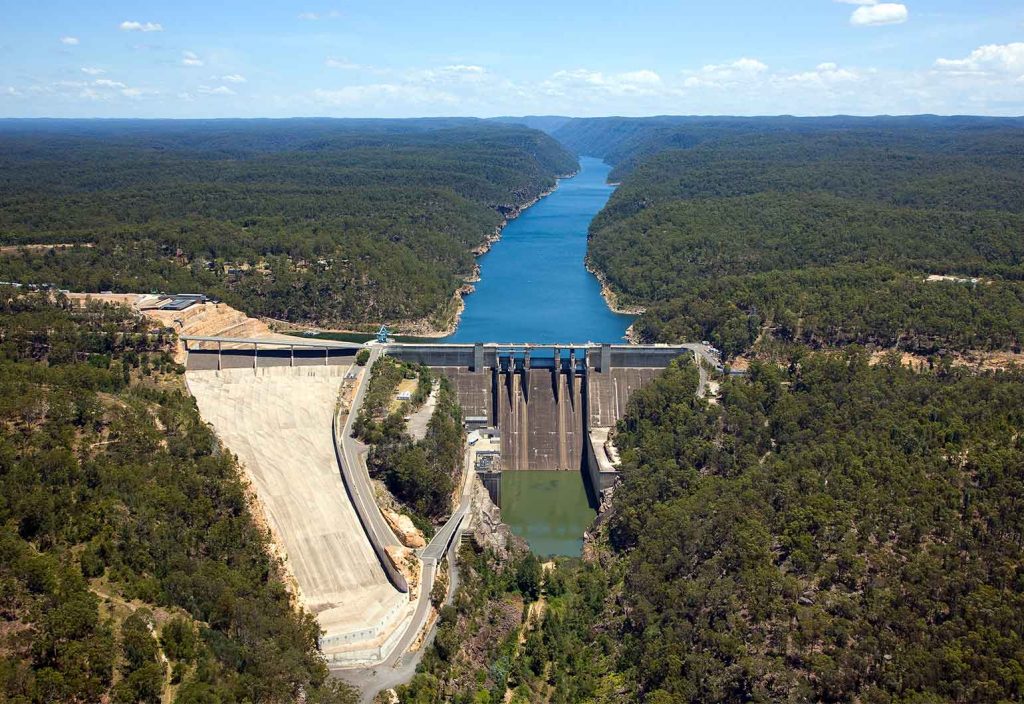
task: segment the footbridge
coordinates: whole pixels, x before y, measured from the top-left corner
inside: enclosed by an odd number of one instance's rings
[[[385,353],[407,362],[423,364],[448,377],[456,391],[468,423],[500,437],[501,471],[534,470],[582,470],[592,500],[614,483],[617,474],[615,448],[608,440],[610,431],[625,412],[631,395],[679,356],[689,356],[720,369],[720,362],[711,347],[700,344],[669,345],[561,344],[412,344],[390,343],[382,347]],[[707,377],[701,365],[702,387]]]

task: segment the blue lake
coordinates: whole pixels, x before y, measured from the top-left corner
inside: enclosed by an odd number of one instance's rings
[[[610,167],[598,159],[582,157],[580,172],[574,177],[561,180],[556,190],[528,209],[504,228],[501,239],[480,260],[481,280],[475,284],[476,291],[465,298],[465,308],[457,332],[444,340],[450,342],[511,342],[552,343],[621,342],[633,317],[612,312],[603,300],[599,282],[584,267],[588,227],[592,219],[603,208],[614,188],[606,183]]]

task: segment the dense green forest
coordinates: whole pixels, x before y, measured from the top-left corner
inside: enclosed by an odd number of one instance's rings
[[[592,543],[594,557],[584,564],[560,563],[545,578],[546,617],[505,671],[513,672],[516,701],[571,702],[843,702],[886,703],[1019,701],[1024,694],[1024,432],[1024,377],[1019,372],[978,375],[943,364],[924,374],[902,367],[896,357],[872,367],[864,351],[854,348],[839,354],[796,352],[785,366],[755,364],[748,379],[727,380],[718,405],[694,397],[698,376],[692,364],[678,362],[633,396],[619,432],[623,479]]]
[[[62,298],[18,294],[5,287],[0,298],[0,700],[13,703],[174,701],[183,704],[229,702],[354,702],[347,689],[330,680],[317,648],[318,628],[312,616],[296,612],[267,545],[267,537],[253,520],[235,460],[221,449],[182,383],[182,369],[172,361],[170,340],[152,332],[126,308],[97,305],[78,310]]]
[[[655,153],[619,163],[625,180],[591,226],[590,263],[603,273],[623,303],[647,307],[634,329],[646,341],[710,339],[731,356],[747,350],[762,332],[786,340],[824,346],[859,342],[929,354],[946,349],[1019,350],[1024,336],[1024,128],[1015,121],[917,119],[865,121],[836,125],[838,119],[805,122],[768,121],[762,131],[749,132],[749,121],[738,120],[726,129],[713,123],[677,128],[671,140],[660,131],[646,134]],[[926,281],[929,275],[944,275],[965,281]],[[687,140],[694,142],[686,148],[669,148]]]
[[[448,378],[443,375],[436,379],[428,367],[408,365],[385,355],[373,365],[368,389],[353,429],[354,434],[372,446],[367,462],[371,476],[380,479],[411,514],[415,523],[431,534],[431,523],[448,519],[452,509],[452,493],[461,476],[464,444],[461,408]],[[436,401],[423,439],[415,441],[406,433],[406,415],[424,404],[435,382],[437,384]],[[416,390],[411,395],[410,401],[401,403],[394,410],[388,409],[399,383],[404,378],[417,380]]]
[[[1023,379],[1018,373],[979,377],[945,368],[919,375],[892,363],[871,367],[861,352],[841,356],[797,355],[786,372],[772,366],[755,367],[749,381],[726,384],[720,410],[693,400],[696,374],[676,368],[634,398],[620,436],[625,478],[608,531],[615,550],[629,549],[623,578],[622,667],[654,701],[791,700],[832,701],[1002,701],[1019,699],[1024,690],[1021,668],[1024,602],[1021,503],[1024,498]]]
[[[914,118],[885,125],[845,118],[809,123],[781,118],[753,131],[745,118],[679,127],[688,119],[566,121],[543,118],[555,135],[574,129],[582,154],[601,149],[625,180],[592,228],[591,258],[628,302],[649,305],[635,329],[644,340],[713,339],[732,354],[747,351],[760,335],[779,339],[745,377],[723,379],[717,400],[698,399],[696,368],[682,359],[633,395],[616,435],[622,474],[610,506],[592,529],[584,561],[561,560],[545,572],[538,592],[545,608],[539,626],[523,628],[518,649],[506,639],[476,670],[481,687],[464,689],[466,658],[446,635],[467,620],[447,611],[437,645],[400,701],[569,702],[834,702],[894,704],[1011,702],[1024,698],[1024,374],[1018,370],[978,373],[955,366],[948,351],[1020,349],[1024,332],[1024,132],[1004,121]],[[865,346],[927,352],[933,364],[917,371],[904,367],[897,352],[873,361]],[[501,604],[501,592],[475,585],[476,591]]]
[[[556,176],[576,170],[575,160],[549,136],[528,128],[471,120],[326,120],[230,121],[0,121],[0,244],[87,243],[94,245],[54,251],[8,251],[0,260],[0,280],[54,284],[79,291],[199,291],[218,296],[251,314],[328,325],[430,319],[437,325],[446,324],[453,295],[474,268],[472,249],[482,244],[507,217],[554,185]]]
[[[467,544],[460,550],[458,559],[461,584],[452,603],[441,609],[436,637],[426,651],[414,677],[408,684],[397,688],[398,699],[405,704],[432,704],[436,702],[453,702],[457,704],[484,704],[504,702],[507,690],[519,695],[519,687],[530,678],[530,667],[544,666],[542,652],[536,660],[531,655],[540,633],[536,629],[531,632],[527,643],[520,645],[519,637],[526,610],[540,595],[543,581],[541,563],[527,548],[516,549],[504,556]],[[511,704],[528,704],[531,700],[513,696]],[[554,594],[553,584],[545,589]]]
[[[618,182],[647,158],[670,149],[686,149],[705,143],[747,136],[811,136],[823,133],[837,134],[872,131],[884,142],[890,135],[930,138],[935,130],[953,133],[1011,127],[1024,128],[1024,118],[997,118],[974,116],[943,117],[930,115],[857,117],[840,115],[828,117],[801,117],[665,116],[634,118],[612,117],[584,118],[500,118],[507,121],[544,130],[577,154],[600,157],[613,166],[611,179]]]

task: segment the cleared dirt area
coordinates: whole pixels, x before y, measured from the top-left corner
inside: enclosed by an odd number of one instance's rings
[[[0,246],[0,255],[5,255],[16,254],[21,250],[26,250],[32,252],[48,251],[54,249],[63,249],[76,247],[81,247],[90,248],[94,247],[94,243],[54,243],[50,244],[29,244],[7,245]]]
[[[981,371],[994,371],[1005,370],[1015,366],[1019,368],[1024,368],[1024,353],[1016,353],[1008,351],[1000,351],[992,352],[973,350],[963,353],[955,353],[952,357],[952,362],[954,366],[966,367]],[[901,365],[920,371],[929,368],[929,357],[922,355],[918,355],[906,352],[900,352]],[[871,364],[879,364],[891,351],[883,351],[872,352],[870,360]]]
[[[437,404],[437,396],[439,388],[439,383],[435,381],[428,397],[420,408],[412,412],[406,419],[406,427],[408,434],[412,437],[414,441],[419,441],[425,438],[429,423]]]
[[[72,293],[67,294],[69,299],[83,305],[90,301],[127,305],[147,316],[157,326],[173,329],[178,335],[191,336],[249,338],[289,341],[295,341],[294,337],[273,332],[265,322],[248,316],[244,313],[224,303],[197,303],[183,310],[159,310],[153,307],[166,297],[148,294],[102,293]],[[179,340],[174,359],[179,363],[185,363],[185,345]],[[191,343],[191,349],[217,349],[216,343]],[[224,350],[236,348],[249,349],[249,347],[229,344],[222,344]]]

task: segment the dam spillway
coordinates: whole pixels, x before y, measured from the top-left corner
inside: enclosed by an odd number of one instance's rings
[[[605,444],[616,423],[624,416],[631,395],[679,356],[706,357],[708,351],[701,345],[643,345],[577,344],[545,345],[476,343],[472,344],[386,344],[384,352],[402,361],[425,365],[450,379],[468,423],[487,428],[500,438],[501,471],[582,471],[591,501],[614,483],[617,473]]]
[[[502,466],[504,470],[569,470],[581,468],[583,441],[585,430],[582,393],[583,385],[572,371],[551,369],[529,369],[498,374],[497,427],[501,434]]]

